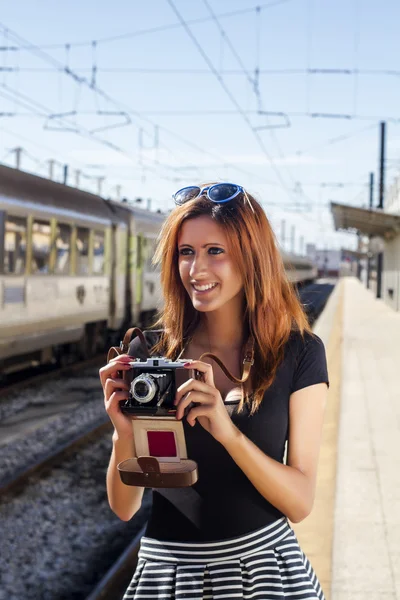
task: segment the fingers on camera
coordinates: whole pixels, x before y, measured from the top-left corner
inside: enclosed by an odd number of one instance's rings
[[[115,391],[108,397],[107,402],[108,406],[114,405],[121,401],[127,400],[128,396],[127,392],[123,391]]]
[[[122,362],[111,362],[104,366],[99,370],[99,377],[103,386],[108,378],[114,378],[117,376],[122,374],[122,371],[126,371],[131,368],[129,364],[125,362],[121,361]]]
[[[110,396],[114,391],[120,391],[120,390],[126,393],[125,390],[128,391],[129,387],[126,382],[122,379],[114,379],[108,378],[105,382],[104,388],[106,393],[106,395]]]

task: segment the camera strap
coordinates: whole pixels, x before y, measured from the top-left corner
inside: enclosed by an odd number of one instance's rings
[[[219,366],[224,373],[232,382],[241,384],[246,382],[249,377],[252,365],[254,364],[254,337],[250,336],[248,340],[244,349],[243,368],[242,374],[242,378],[240,379],[232,375],[219,358],[215,355],[211,353],[204,353],[200,356],[199,361],[203,360],[203,358],[208,357],[215,361]]]
[[[121,342],[119,347],[116,346],[110,347],[107,357],[107,362],[110,362],[110,360],[122,354],[127,354],[129,349],[129,345],[133,337],[139,337],[143,347],[145,354],[146,358],[150,358],[150,356],[147,345],[145,337],[141,329],[133,327],[128,329],[124,336],[123,340]]]

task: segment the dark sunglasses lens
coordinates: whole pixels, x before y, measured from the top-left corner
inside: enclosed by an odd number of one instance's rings
[[[225,201],[235,195],[238,189],[238,186],[233,184],[222,184],[211,187],[208,193],[210,199],[215,202],[221,202]]]
[[[187,187],[180,190],[174,195],[174,199],[176,204],[181,205],[195,198],[199,195],[200,191],[200,188],[196,186],[190,186],[192,187]]]

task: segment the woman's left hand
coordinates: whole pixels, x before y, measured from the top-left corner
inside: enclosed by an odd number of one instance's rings
[[[228,443],[239,434],[239,430],[235,426],[230,417],[223,402],[220,392],[216,388],[214,383],[213,370],[211,365],[201,361],[194,360],[185,364],[185,368],[195,369],[203,374],[203,381],[195,379],[190,379],[178,388],[174,404],[177,406],[176,418],[181,419],[184,415],[185,408],[192,403],[197,405],[190,410],[187,415],[187,421],[191,426],[195,425],[196,418],[204,429],[210,433],[213,437],[223,445]]]

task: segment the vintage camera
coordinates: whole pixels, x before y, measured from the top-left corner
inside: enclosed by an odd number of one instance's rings
[[[129,385],[129,397],[127,401],[120,402],[121,411],[126,415],[137,417],[159,416],[163,417],[175,415],[176,408],[173,404],[178,387],[190,378],[195,377],[194,370],[184,368],[183,364],[188,361],[184,359],[173,361],[163,357],[158,358],[150,358],[144,361],[140,359],[134,359],[130,364],[132,369],[123,372],[124,381]]]

